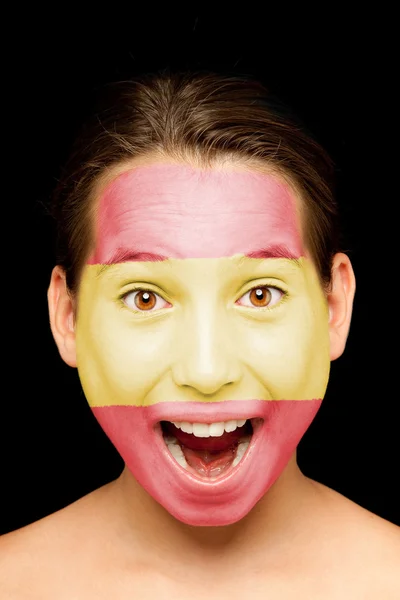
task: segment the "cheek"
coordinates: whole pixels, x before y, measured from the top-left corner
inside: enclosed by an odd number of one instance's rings
[[[90,405],[95,406],[112,404],[135,405],[143,405],[143,399],[156,384],[167,367],[169,354],[168,350],[171,346],[168,329],[156,322],[138,323],[133,324],[124,311],[111,304],[97,302],[90,312],[82,312],[78,321],[77,336],[78,371],[86,397]]]
[[[300,310],[287,310],[279,322],[257,323],[242,328],[240,336],[242,338],[243,360],[257,376],[271,399],[280,400],[301,400],[321,398],[325,395],[330,366],[329,351],[329,335],[327,310],[322,304],[317,310],[304,307]]]

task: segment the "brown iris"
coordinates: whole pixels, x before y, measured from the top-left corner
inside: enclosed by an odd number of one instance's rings
[[[148,310],[153,309],[156,303],[156,299],[155,294],[150,291],[142,290],[137,292],[134,302],[138,309],[143,310]]]
[[[272,295],[270,291],[267,287],[259,287],[254,289],[249,293],[249,297],[254,306],[261,307],[266,307],[271,301]]]

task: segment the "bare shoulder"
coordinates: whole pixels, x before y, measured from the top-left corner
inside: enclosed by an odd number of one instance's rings
[[[103,487],[61,510],[27,526],[0,537],[0,600],[31,600],[51,598],[55,588],[59,589],[60,583],[66,577],[64,573],[74,571],[76,584],[79,580],[81,574],[90,568],[89,560],[93,558],[96,541],[92,533],[99,529],[98,524],[99,520],[104,524],[104,515],[102,515],[102,505]]]
[[[358,585],[366,585],[365,598],[384,598],[388,600],[396,600],[400,598],[400,527],[374,514],[338,493],[323,486],[316,484],[319,491],[324,499],[324,510],[325,518],[321,521],[326,533],[326,538],[329,542],[329,549],[326,553],[332,565],[337,565],[337,574],[349,587],[354,586],[355,595]]]
[[[326,496],[326,508],[331,517],[331,524],[334,525],[341,523],[345,526],[349,536],[357,543],[362,544],[367,541],[374,541],[377,545],[376,550],[382,551],[386,548],[388,552],[394,551],[395,555],[400,548],[400,527],[386,520],[364,508],[335,491],[318,484],[322,489]],[[400,555],[396,555],[398,559]]]

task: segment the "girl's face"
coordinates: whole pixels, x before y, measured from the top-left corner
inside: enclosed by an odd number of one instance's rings
[[[200,169],[181,164],[155,162],[135,167],[113,179],[98,200],[95,248],[83,272],[78,301],[76,328],[77,365],[85,394],[100,424],[121,455],[131,473],[149,494],[176,518],[191,525],[224,525],[234,523],[246,515],[279,477],[320,406],[327,384],[330,364],[327,302],[315,268],[303,245],[298,200],[292,189],[277,176],[233,167]]]

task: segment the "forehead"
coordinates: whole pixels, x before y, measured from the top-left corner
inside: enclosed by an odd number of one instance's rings
[[[267,248],[281,248],[281,253],[294,257],[303,256],[298,200],[289,185],[276,175],[236,168],[222,169],[201,169],[182,164],[160,164],[137,166],[117,176],[105,189],[99,197],[96,214],[96,246],[89,263],[103,263],[123,262],[145,253],[157,254],[165,258],[210,258],[230,256],[237,254],[250,255]]]

